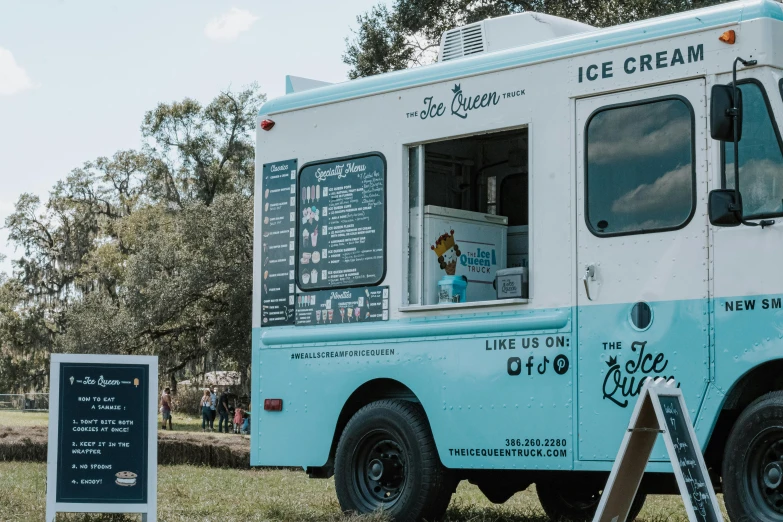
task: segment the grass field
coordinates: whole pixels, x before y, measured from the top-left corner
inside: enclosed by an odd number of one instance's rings
[[[185,466],[159,466],[158,515],[159,522],[188,522],[203,521],[236,522],[252,521],[311,522],[321,521],[332,522],[357,520],[382,521],[382,516],[358,517],[342,517],[335,495],[333,480],[310,480],[304,473],[284,470],[232,470]],[[0,521],[44,520],[46,467],[43,463],[5,463],[0,463]],[[547,522],[536,497],[534,487],[517,494],[505,504],[496,506],[488,502],[476,487],[463,482],[453,498],[446,519],[453,522]],[[680,498],[673,496],[650,496],[639,520],[646,522],[675,522],[687,520]],[[119,522],[140,520],[138,516],[82,515],[59,516],[66,521]]]
[[[381,515],[349,518],[341,514],[334,490],[334,480],[311,480],[302,472],[283,470],[237,470],[190,466],[163,466],[159,467],[158,514],[160,522],[234,521],[329,522],[360,520],[373,522],[385,520]],[[13,521],[43,520],[45,512],[46,464],[41,463],[15,462],[0,462],[0,522]],[[534,486],[518,494],[501,506],[492,505],[475,486],[462,482],[453,498],[446,519],[453,522],[547,522],[538,502]],[[650,496],[638,520],[645,522],[675,522],[687,520],[681,499],[676,496]],[[21,427],[46,426],[49,418],[46,413],[25,413],[2,411],[0,415],[0,425]],[[123,522],[140,520],[140,516],[108,515],[61,515],[58,520],[89,522]],[[200,419],[180,415],[175,418],[174,431],[201,432]]]

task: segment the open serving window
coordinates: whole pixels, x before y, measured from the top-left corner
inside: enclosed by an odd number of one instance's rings
[[[439,308],[443,306],[475,306],[523,302],[527,299],[528,241],[528,128],[485,134],[409,147],[409,171],[408,184],[409,202],[408,297],[406,309]]]

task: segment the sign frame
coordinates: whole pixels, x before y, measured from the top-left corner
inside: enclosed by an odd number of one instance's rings
[[[626,521],[640,484],[648,461],[660,433],[663,437],[689,521],[694,522],[705,522],[706,518],[695,513],[685,480],[665,417],[660,397],[672,397],[676,399],[691,441],[695,445],[694,452],[699,467],[705,480],[704,486],[715,517],[714,522],[723,522],[723,517],[685,402],[681,389],[677,387],[674,379],[665,380],[661,378],[653,379],[648,377],[645,381],[634,409],[631,418],[595,515],[592,522],[622,522]]]
[[[155,522],[157,518],[157,463],[158,459],[157,436],[158,392],[158,356],[105,355],[83,354],[52,354],[50,362],[50,401],[48,433],[46,509],[46,522],[55,522],[56,512],[87,513],[141,513],[143,522]],[[60,394],[60,363],[108,364],[127,365],[147,365],[149,373],[148,418],[147,436],[148,440],[147,465],[147,503],[134,503],[130,504],[112,503],[57,502],[57,466],[59,454]]]

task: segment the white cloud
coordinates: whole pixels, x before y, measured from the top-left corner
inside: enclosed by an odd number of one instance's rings
[[[612,211],[619,214],[663,213],[668,214],[675,213],[684,208],[689,209],[689,203],[692,198],[692,165],[686,164],[666,173],[657,179],[651,184],[642,184],[620,196],[612,205]],[[670,217],[675,220],[680,220],[682,216],[674,215]]]
[[[661,158],[675,151],[682,151],[691,145],[691,120],[678,100],[662,102],[651,111],[651,105],[643,105],[625,108],[621,110],[599,113],[598,117],[592,120],[589,128],[590,138],[588,148],[589,161],[594,164],[612,164],[621,161]]]
[[[6,49],[0,47],[0,96],[5,95],[13,95],[33,87],[33,84],[26,71],[17,64],[12,53]]]
[[[248,11],[234,7],[224,14],[210,20],[207,24],[204,30],[205,35],[212,40],[219,41],[228,41],[235,40],[239,34],[250,29],[259,18]]]
[[[770,159],[754,159],[743,163],[741,154],[740,156],[740,185],[744,214],[749,215],[754,215],[780,212],[783,199],[783,161]],[[727,183],[726,188],[734,188],[733,174],[734,162],[726,163]],[[770,156],[779,154],[775,151],[769,151]]]

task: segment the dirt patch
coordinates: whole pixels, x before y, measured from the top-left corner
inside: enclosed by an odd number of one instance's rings
[[[249,449],[250,451],[249,437],[236,435],[206,434],[173,431],[173,432],[158,432],[158,464],[178,465],[182,464],[199,465],[224,468],[245,469],[250,467]],[[48,428],[44,426],[23,427],[3,426],[0,430],[0,461],[20,461],[47,462],[47,448]]]
[[[158,432],[158,464],[187,464],[226,468],[245,469],[250,467],[250,445],[248,437],[230,434],[201,434],[190,432]]]
[[[43,426],[25,427],[18,427],[4,426],[0,428],[0,461],[23,461],[46,462],[47,458],[47,427]]]

